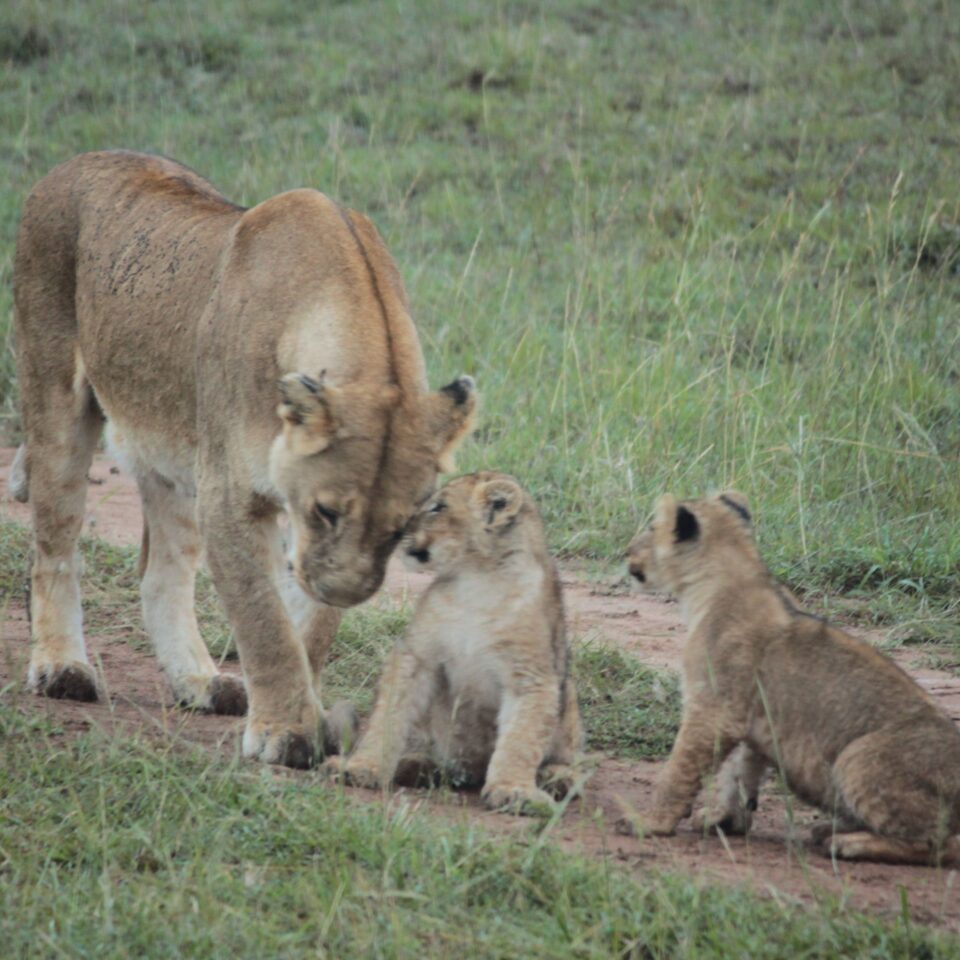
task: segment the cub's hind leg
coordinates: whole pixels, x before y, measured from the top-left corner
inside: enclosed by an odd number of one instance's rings
[[[152,472],[138,480],[144,513],[145,533],[142,557],[141,601],[146,629],[153,643],[157,657],[179,703],[186,707],[223,714],[242,715],[246,713],[247,699],[242,680],[220,674],[199,632],[195,614],[195,579],[201,551],[200,539],[195,516],[195,498],[177,492],[174,486],[156,473]]]
[[[951,722],[944,716],[933,722],[916,722],[870,733],[851,742],[839,755],[833,767],[834,782],[843,801],[861,827],[854,832],[842,832],[825,839],[824,852],[846,859],[867,859],[885,862],[930,863],[953,862],[960,858],[960,842],[956,836],[960,829],[960,745],[950,726]]]
[[[757,810],[759,789],[769,764],[766,758],[745,743],[741,743],[734,750],[721,767],[716,777],[711,796],[704,808],[697,816],[697,828],[705,831],[718,830],[730,835],[746,835],[752,825],[753,813]]]
[[[537,785],[555,799],[563,799],[574,787],[578,779],[583,779],[583,773],[579,777],[575,765],[583,750],[583,733],[575,687],[572,678],[568,678],[562,685],[563,711],[553,739],[550,751],[537,773]]]

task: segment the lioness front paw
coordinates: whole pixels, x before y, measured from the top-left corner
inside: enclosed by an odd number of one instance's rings
[[[84,702],[95,702],[101,698],[95,670],[88,664],[80,661],[65,661],[63,662],[43,662],[31,663],[28,678],[28,686],[39,695],[55,699],[66,699]]]
[[[382,778],[380,772],[375,765],[358,758],[345,758],[341,756],[334,756],[327,759],[323,767],[324,774],[333,781],[371,789],[379,789],[382,784]]]
[[[218,674],[213,676],[199,675],[189,675],[181,677],[171,683],[177,703],[183,708],[221,715],[244,716],[247,711],[247,694],[241,677],[224,674]]]
[[[512,814],[534,816],[551,816],[557,808],[552,797],[543,790],[519,785],[503,784],[488,784],[483,788],[481,796],[485,804],[489,809]]]
[[[273,732],[268,728],[248,722],[243,738],[243,754],[246,758],[255,759],[268,763],[277,764],[297,769],[309,769],[317,763],[319,743],[317,735],[310,736],[304,731],[290,729]]]

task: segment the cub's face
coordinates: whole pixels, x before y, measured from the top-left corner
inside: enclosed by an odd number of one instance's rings
[[[402,550],[405,564],[411,569],[429,571],[439,575],[450,573],[467,565],[495,555],[503,536],[512,528],[525,502],[525,494],[517,482],[505,474],[482,472],[455,479],[430,498],[412,518],[404,535]]]
[[[627,555],[629,573],[646,590],[679,593],[694,579],[711,557],[728,547],[740,549],[749,543],[752,549],[751,517],[745,500],[740,494],[730,491],[708,499],[679,502],[671,495],[665,495],[657,501],[652,524],[629,544]]]
[[[337,388],[297,373],[281,380],[282,401],[278,409],[284,428],[271,449],[270,476],[273,485],[285,501],[291,529],[290,559],[298,582],[317,601],[344,608],[367,600],[381,585],[390,553],[396,547],[413,512],[434,490],[437,473],[459,439],[467,432],[475,403],[473,380],[464,376],[436,393],[401,402],[394,390],[377,387],[373,389],[352,385]]]

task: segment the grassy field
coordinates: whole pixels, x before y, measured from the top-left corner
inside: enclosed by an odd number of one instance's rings
[[[176,156],[209,176],[231,197],[248,205],[293,185],[313,184],[374,217],[406,277],[434,383],[462,370],[476,375],[484,395],[484,426],[460,464],[510,469],[531,487],[545,508],[553,544],[563,552],[614,560],[663,489],[687,495],[734,484],[752,498],[767,556],[778,574],[800,589],[880,595],[875,616],[904,620],[902,635],[942,638],[955,629],[960,582],[960,366],[960,138],[960,23],[945,0],[826,2],[487,2],[298,5],[225,0],[204,4],[10,1],[0,13],[0,340],[8,334],[13,241],[18,210],[31,185],[55,163],[81,150],[121,145]],[[16,422],[10,349],[0,355],[0,402],[9,426]]]
[[[79,737],[38,716],[17,686],[0,689],[0,931],[6,957],[182,958],[348,957],[635,958],[823,957],[934,958],[955,956],[957,940],[913,924],[907,903],[898,921],[871,919],[827,898],[812,909],[651,871],[638,883],[619,867],[560,852],[551,840],[558,821],[533,822],[517,837],[506,839],[444,821],[436,807],[427,821],[405,805],[357,804],[313,775],[294,779],[157,734],[111,738],[96,730]],[[639,666],[613,649],[577,643],[574,662],[590,747],[625,757],[655,758],[666,754],[677,725],[676,681]],[[87,628],[108,642],[140,641],[135,582],[136,552],[85,542]],[[348,612],[326,680],[331,699],[345,692],[367,709],[385,647],[403,624],[405,615],[369,606]],[[22,527],[0,521],[0,594],[12,598],[22,585],[30,537]],[[200,590],[205,632],[216,646],[225,628],[206,583]]]
[[[960,22],[949,0],[715,0],[332,3],[5,0],[0,18],[0,431],[17,438],[10,281],[17,215],[30,186],[56,163],[82,150],[123,146],[173,155],[208,176],[233,199],[250,205],[290,186],[313,185],[375,218],[406,279],[433,383],[472,372],[483,394],[483,426],[459,463],[513,471],[542,503],[554,548],[566,554],[614,564],[657,494],[736,486],[750,496],[771,567],[800,591],[869,598],[863,616],[896,625],[899,640],[934,639],[959,663],[960,636]],[[908,924],[883,925],[830,905],[809,913],[663,876],[638,885],[613,868],[559,855],[546,832],[512,844],[464,830],[428,829],[411,816],[356,809],[331,792],[151,741],[117,745],[90,735],[73,742],[23,713],[12,689],[0,696],[0,932],[10,956],[451,956],[948,956],[957,948]],[[587,647],[577,653],[594,746],[659,756],[675,724],[676,691],[606,650]],[[129,555],[95,545],[86,591],[90,629],[139,638]],[[384,611],[351,617],[329,685],[369,699],[377,656],[404,618]],[[203,590],[204,627],[218,651],[230,653],[215,601]],[[3,527],[0,558],[23,558],[21,534]],[[609,708],[656,694],[652,717]],[[0,564],[4,598],[23,576]]]

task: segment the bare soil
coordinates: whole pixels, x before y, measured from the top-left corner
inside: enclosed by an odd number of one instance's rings
[[[624,804],[641,811],[648,808],[660,762],[632,762],[597,756],[598,766],[581,799],[573,803],[551,837],[562,846],[618,861],[639,874],[651,870],[685,873],[710,882],[746,885],[780,900],[810,903],[832,896],[855,908],[893,915],[901,912],[901,890],[906,891],[913,920],[960,931],[960,877],[955,870],[831,862],[808,847],[804,825],[814,819],[814,811],[794,802],[789,808],[772,785],[765,787],[749,838],[705,837],[683,824],[675,837],[638,840],[619,836],[611,829]],[[0,690],[11,684],[22,709],[48,714],[67,733],[97,726],[124,736],[133,730],[156,735],[180,738],[226,754],[236,751],[242,722],[235,718],[199,715],[177,710],[154,659],[120,640],[89,636],[90,654],[101,664],[109,699],[106,703],[86,704],[37,698],[19,692],[28,657],[29,629],[22,598],[4,598],[3,644],[0,650]],[[563,576],[570,629],[574,636],[599,636],[656,668],[677,670],[684,636],[676,606],[654,597],[624,592],[619,584],[593,584],[566,568]],[[85,531],[116,545],[139,544],[141,525],[139,500],[134,482],[118,473],[109,461],[99,457],[91,470]],[[422,804],[453,819],[467,819],[499,832],[527,832],[530,821],[484,811],[475,795],[405,793],[388,799],[370,791],[350,790],[363,802]],[[938,700],[955,721],[960,721],[960,680],[948,674],[916,666],[910,651],[898,651],[895,658]],[[398,564],[392,564],[380,602],[405,600],[422,589],[427,579],[409,574]],[[29,523],[29,508],[7,498],[5,480],[14,451],[0,448],[0,516]],[[324,790],[317,773],[276,770],[278,776],[307,777]],[[236,664],[225,664],[225,671],[238,671]]]

